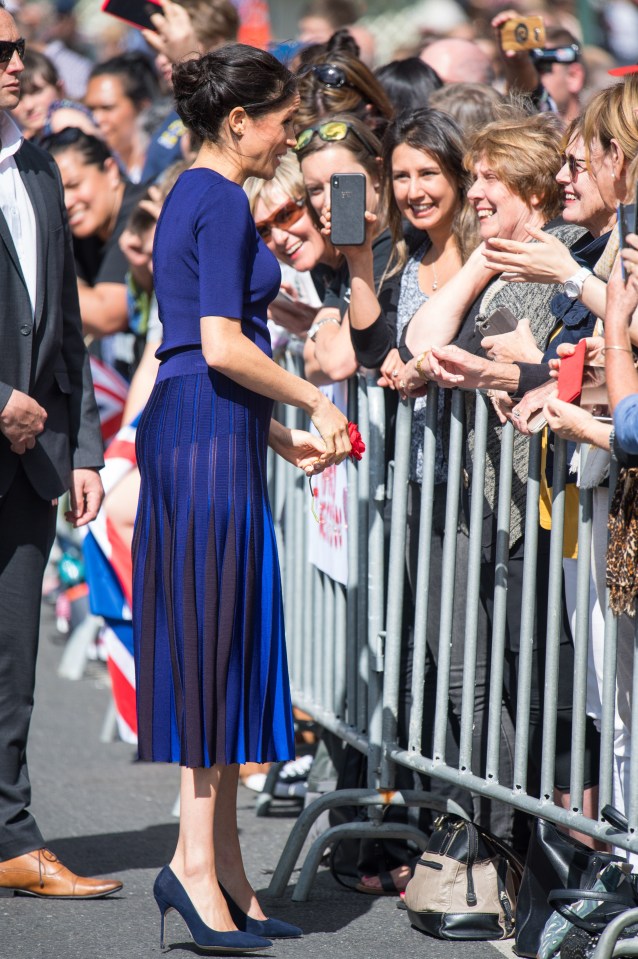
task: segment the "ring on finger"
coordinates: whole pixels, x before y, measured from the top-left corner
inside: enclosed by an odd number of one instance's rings
[[[395,369],[395,370],[392,371],[392,377],[396,377],[399,375],[399,371]]]
[[[520,413],[519,411],[515,410],[512,413],[513,416],[517,418],[519,418],[521,414]]]

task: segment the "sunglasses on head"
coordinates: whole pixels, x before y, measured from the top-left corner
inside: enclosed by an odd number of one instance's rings
[[[580,159],[572,155],[566,155],[568,154],[562,156],[563,165],[567,165],[569,170],[570,176],[574,181],[580,173],[584,173],[587,168],[585,159]]]
[[[312,66],[311,71],[323,85],[336,88],[340,88],[344,86],[352,87],[352,84],[348,82],[346,75],[343,69],[333,64],[326,63],[324,64],[317,64]]]
[[[0,41],[0,63],[7,63],[11,61],[15,52],[17,52],[21,60],[24,58],[26,46],[26,41],[24,38],[20,38],[15,41],[8,41],[6,40]]]
[[[273,227],[282,230],[286,230],[300,220],[303,215],[305,207],[305,201],[302,199],[291,199],[272,213],[269,217],[256,223],[257,232],[264,241],[268,240],[271,236]]]
[[[309,145],[315,135],[325,142],[338,142],[343,141],[350,131],[355,135],[371,155],[375,155],[375,151],[371,147],[362,137],[357,131],[354,126],[346,121],[326,121],[303,130],[298,136],[294,149],[298,152],[302,150]]]

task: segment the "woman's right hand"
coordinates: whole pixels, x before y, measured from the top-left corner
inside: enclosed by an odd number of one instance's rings
[[[375,234],[375,229],[378,219],[376,214],[366,210],[364,215],[366,226],[364,243],[359,245],[334,247],[345,256],[347,260],[351,260],[357,256],[363,254],[367,256],[371,255],[372,244]],[[331,208],[325,205],[322,210],[320,218],[321,226],[321,233],[326,239],[331,240]]]
[[[319,390],[319,399],[315,408],[311,415],[311,420],[321,436],[326,448],[320,462],[326,466],[338,463],[344,460],[351,452],[351,445],[348,430],[348,421],[345,415]]]
[[[191,18],[187,10],[181,5],[170,0],[158,0],[161,12],[152,14],[150,18],[155,30],[141,30],[143,38],[156,53],[165,55],[171,63],[176,63],[183,58],[196,55],[200,52],[200,46],[196,36]]]
[[[511,282],[562,283],[579,270],[579,264],[573,258],[569,250],[557,237],[529,224],[525,228],[534,242],[523,242],[495,237],[487,241],[484,253],[485,260],[490,268],[504,274],[506,279]]]

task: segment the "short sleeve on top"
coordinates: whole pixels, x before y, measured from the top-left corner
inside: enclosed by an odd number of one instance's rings
[[[194,220],[194,231],[197,247],[199,270],[199,282],[200,316],[220,316],[241,319],[244,312],[244,303],[247,296],[257,244],[255,227],[249,209],[248,198],[242,189],[234,184],[214,183],[202,194],[201,203]]]

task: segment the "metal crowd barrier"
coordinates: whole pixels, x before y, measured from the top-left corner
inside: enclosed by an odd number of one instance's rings
[[[383,822],[382,809],[386,805],[423,806],[468,817],[457,803],[421,790],[394,790],[396,766],[400,765],[628,850],[638,851],[638,763],[632,767],[627,833],[583,814],[585,730],[593,490],[580,490],[571,766],[570,809],[554,803],[559,640],[561,624],[563,521],[565,509],[566,443],[557,439],[554,445],[554,468],[540,796],[528,793],[530,691],[541,476],[541,436],[530,440],[527,490],[521,632],[513,782],[499,782],[500,719],[502,705],[514,430],[508,423],[502,431],[497,519],[496,569],[491,643],[486,761],[480,776],[471,771],[479,585],[489,399],[477,392],[470,509],[468,570],[463,582],[455,582],[456,534],[463,469],[465,393],[452,393],[443,568],[433,747],[429,756],[421,742],[423,711],[437,409],[437,387],[429,387],[425,429],[411,707],[408,743],[397,742],[405,564],[406,520],[412,403],[400,401],[396,419],[394,453],[386,476],[384,392],[372,374],[354,377],[349,388],[349,418],[357,421],[368,450],[360,463],[348,463],[348,584],[345,588],[314,567],[307,554],[309,496],[307,479],[279,459],[273,468],[271,492],[281,558],[293,702],[327,730],[368,756],[368,789],[335,790],[313,801],[296,820],[269,887],[270,895],[283,895],[313,823],[324,810],[344,804],[367,807],[367,821],[330,827],[310,846],[292,898],[306,900],[325,848],[343,836],[404,837],[426,846],[427,837],[411,824]],[[446,762],[450,644],[454,598],[459,589],[467,593],[459,766]],[[616,619],[607,611],[602,704],[599,808],[611,802],[616,664]],[[383,512],[391,499],[390,541],[387,567]],[[288,407],[285,412],[287,426],[304,426],[300,412]],[[638,702],[638,658],[634,656],[633,695]],[[287,355],[287,368],[299,373],[300,358]],[[638,743],[638,709],[632,715],[632,735]]]

